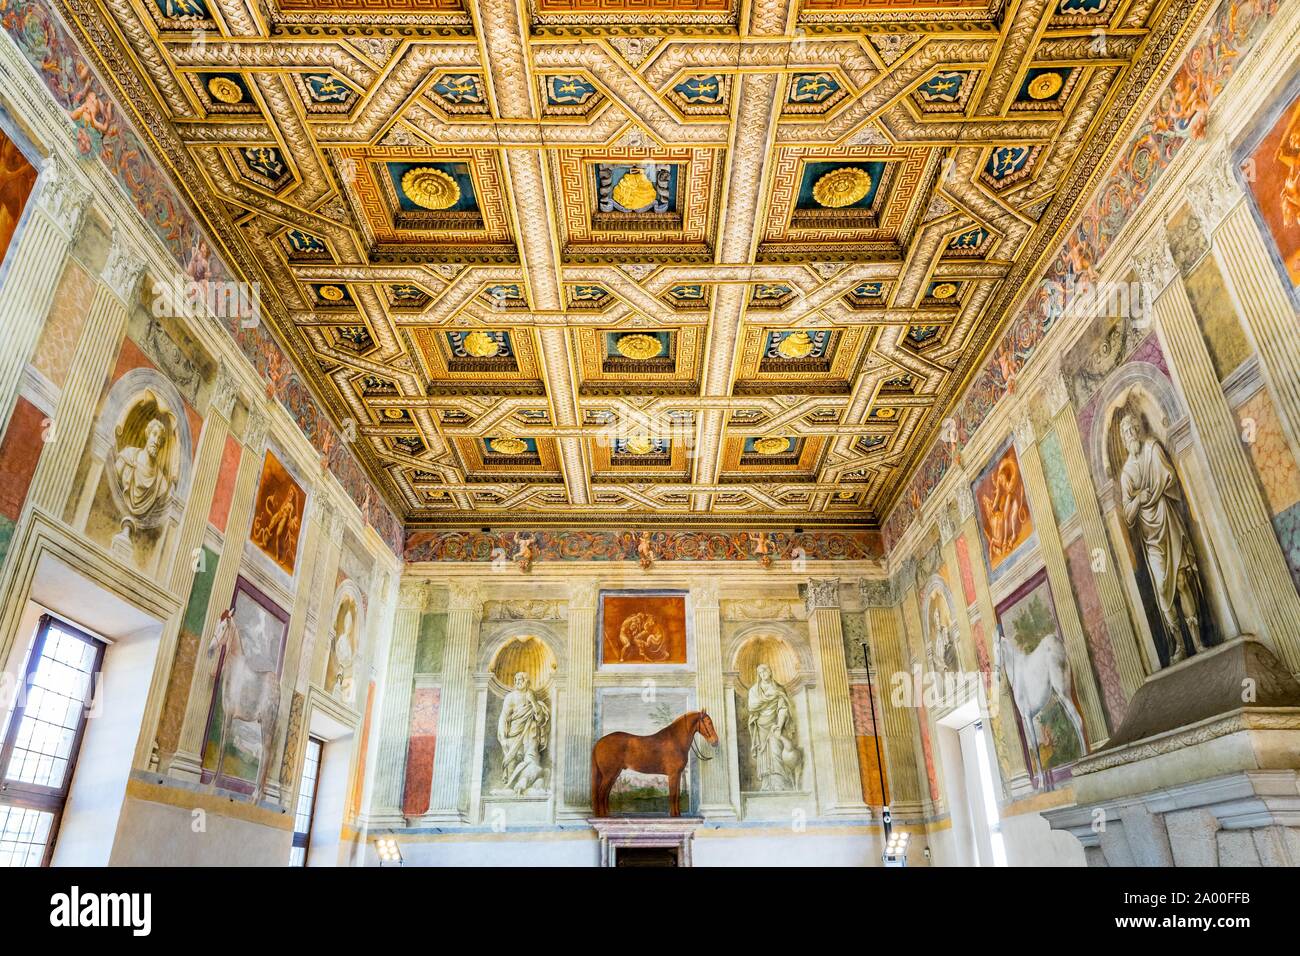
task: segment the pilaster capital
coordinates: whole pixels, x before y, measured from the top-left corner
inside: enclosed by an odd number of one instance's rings
[[[718,582],[714,578],[696,583],[692,583],[691,596],[693,607],[697,610],[711,610],[716,612],[720,607]]]
[[[870,579],[864,578],[859,580],[859,591],[862,605],[866,608],[892,608],[898,603],[893,580],[889,578],[879,579]]]
[[[1149,301],[1154,301],[1177,276],[1178,270],[1169,247],[1167,235],[1162,223],[1153,227],[1133,253],[1134,268],[1141,282],[1147,287]]]
[[[1013,423],[1013,438],[1016,449],[1018,455],[1023,456],[1029,448],[1033,446],[1036,441],[1036,432],[1031,415],[1026,411],[1022,411]]]
[[[404,611],[422,612],[426,606],[428,588],[426,582],[419,580],[407,580],[401,582],[398,597],[398,609]]]
[[[236,399],[239,393],[239,385],[238,378],[228,363],[223,359],[218,365],[214,379],[209,407],[210,411],[220,415],[227,419],[231,417]]]
[[[1232,171],[1230,153],[1226,141],[1221,140],[1208,148],[1208,153],[1200,174],[1187,185],[1188,204],[1200,223],[1206,237],[1212,237],[1213,233],[1244,196],[1244,192]]]
[[[973,516],[975,509],[975,505],[972,491],[970,485],[962,475],[957,485],[955,495],[955,501],[960,519],[963,524]]]
[[[1063,374],[1058,363],[1046,371],[1042,391],[1042,395],[1049,416],[1054,419],[1070,402],[1069,390]]]
[[[244,435],[244,444],[246,449],[254,454],[261,454],[266,445],[270,424],[270,417],[260,409],[250,408]]]
[[[597,587],[594,581],[579,581],[570,584],[568,590],[570,608],[576,610],[594,610],[596,606],[597,594]]]
[[[484,597],[479,586],[474,583],[453,582],[448,588],[448,607],[450,611],[469,611],[475,614],[481,614],[484,601]]]
[[[939,509],[938,521],[942,543],[948,543],[956,537],[958,524],[956,516],[956,504],[950,503]]]
[[[806,589],[805,601],[807,612],[811,615],[814,611],[822,609],[836,609],[840,607],[839,578],[829,578],[827,579],[810,579]]]
[[[146,267],[145,259],[136,251],[132,242],[127,238],[121,229],[113,229],[112,243],[101,276],[110,289],[129,307],[134,304],[137,290]]]
[[[51,155],[45,164],[42,174],[43,183],[37,198],[38,208],[58,227],[67,234],[69,241],[75,240],[84,218],[84,213],[91,199],[91,191],[80,182],[76,170],[66,161],[55,155]]]

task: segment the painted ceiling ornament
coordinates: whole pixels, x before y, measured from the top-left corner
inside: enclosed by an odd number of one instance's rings
[[[421,166],[409,170],[403,175],[401,183],[402,190],[412,202],[426,209],[435,210],[449,209],[459,201],[461,192],[456,180],[444,171],[431,167]]]
[[[517,455],[524,454],[527,450],[527,443],[521,439],[507,436],[491,439],[488,446],[496,453],[506,455]]]
[[[345,297],[345,293],[339,286],[333,285],[323,285],[319,288],[318,293],[322,299],[331,302],[341,302]]]
[[[830,208],[841,208],[853,205],[863,199],[871,190],[873,182],[869,171],[856,167],[841,167],[823,175],[817,181],[813,189],[814,198],[820,205]]]
[[[1048,72],[1035,77],[1028,85],[1028,92],[1031,98],[1038,100],[1046,100],[1056,95],[1065,83],[1060,73]]]
[[[941,282],[934,285],[931,290],[931,296],[936,299],[948,299],[953,297],[957,291],[957,287],[955,283],[949,282]]]
[[[811,354],[814,346],[807,332],[800,330],[789,333],[782,339],[777,348],[778,353],[785,358],[792,359],[804,358]]]
[[[762,455],[779,455],[789,450],[791,446],[790,439],[783,437],[770,437],[757,438],[753,444],[754,451]]]
[[[624,445],[625,450],[630,454],[635,455],[646,455],[651,453],[654,449],[654,441],[650,436],[642,435],[628,437]]]
[[[885,420],[891,420],[897,415],[897,410],[891,407],[883,407],[875,410],[874,415],[875,418]]]
[[[613,198],[620,206],[630,210],[638,210],[654,204],[659,196],[656,188],[639,166],[633,166],[620,179],[613,189]]]
[[[662,342],[655,336],[638,333],[621,336],[617,341],[616,346],[618,353],[627,358],[637,360],[647,360],[660,355],[663,349]]]
[[[482,331],[473,331],[464,336],[463,344],[466,352],[474,357],[485,358],[497,356],[500,350],[500,345],[489,333]]]

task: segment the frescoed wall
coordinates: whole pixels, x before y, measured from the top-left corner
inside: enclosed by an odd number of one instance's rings
[[[117,634],[104,657],[118,687],[143,711],[138,739],[120,746],[122,793],[104,796],[104,863],[160,860],[183,863],[221,863],[233,847],[245,849],[241,862],[285,865],[292,833],[283,827],[298,792],[306,734],[336,742],[354,807],[332,842],[356,844],[367,779],[363,729],[395,596],[400,538],[384,505],[367,493],[347,450],[323,446],[323,421],[304,427],[314,412],[292,415],[292,384],[267,392],[270,339],[251,352],[209,317],[176,316],[152,294],[178,268],[170,253],[201,240],[110,106],[83,77],[74,90],[59,71],[75,69],[71,48],[42,6],[4,7],[5,27],[46,53],[34,71],[3,38],[6,75],[29,85],[24,103],[45,103],[48,112],[12,117],[0,101],[0,302],[5,302],[6,349],[23,353],[0,378],[0,658],[6,668],[29,647],[23,618],[39,605],[97,634],[114,628],[110,607],[130,608],[153,643],[147,655]],[[225,841],[198,837],[189,821],[202,809]],[[31,242],[42,242],[39,261],[28,260],[20,277],[8,267]],[[80,149],[67,138],[68,109],[78,107]],[[129,186],[150,190],[148,204],[136,207]],[[12,309],[15,283],[22,283],[22,309]],[[61,576],[52,584],[52,552]]]
[[[1034,285],[958,405],[953,437],[932,447],[884,524],[883,544],[914,666],[937,671],[934,635],[950,626],[924,583],[934,564],[936,528],[955,603],[953,623],[979,677],[984,730],[996,758],[998,799],[1010,863],[1043,859],[1030,834],[1044,832],[1040,812],[1074,801],[1071,768],[1122,730],[1137,691],[1154,676],[1249,634],[1259,637],[1293,674],[1300,670],[1296,520],[1300,409],[1295,400],[1296,220],[1287,198],[1295,183],[1296,66],[1251,72],[1270,48],[1267,27],[1277,3],[1227,1],[1211,17],[1187,58],[1118,158],[1042,283]],[[921,723],[918,749],[927,775],[934,728]],[[957,694],[938,706],[939,722],[966,699]]]

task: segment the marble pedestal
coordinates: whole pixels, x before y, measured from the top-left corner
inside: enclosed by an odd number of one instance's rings
[[[692,844],[695,831],[704,821],[699,817],[656,818],[644,817],[602,817],[587,820],[598,833],[600,867],[616,867],[618,854],[621,848],[664,848],[676,850],[678,867],[692,867]]]
[[[1242,636],[1151,676],[1136,692],[1126,717],[1106,748],[1080,760],[1073,769],[1075,804],[1043,813],[1053,828],[1067,830],[1082,842],[1090,865],[1133,866],[1300,865],[1300,687],[1262,642]]]

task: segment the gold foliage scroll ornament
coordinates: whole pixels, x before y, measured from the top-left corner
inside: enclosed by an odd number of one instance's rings
[[[807,333],[801,330],[792,332],[782,339],[777,348],[777,352],[782,356],[789,359],[804,358],[813,352],[813,344]]]
[[[620,178],[612,193],[613,199],[626,210],[639,210],[654,203],[658,197],[656,188],[639,167],[633,167]]]
[[[417,167],[407,171],[403,176],[401,182],[402,190],[413,203],[429,210],[445,210],[453,206],[459,201],[461,193],[459,185],[451,175],[432,167]]]
[[[621,336],[617,341],[616,346],[618,353],[627,358],[637,360],[646,360],[658,356],[662,351],[663,347],[661,341],[654,336],[641,333],[634,333]]]
[[[497,356],[500,350],[499,344],[489,333],[482,331],[474,331],[467,334],[463,340],[463,347],[469,355],[482,358]]]
[[[756,452],[763,455],[776,455],[786,452],[791,446],[790,439],[783,437],[764,437],[755,440],[753,447]]]
[[[214,99],[224,104],[232,105],[240,103],[243,99],[243,93],[239,85],[227,77],[218,76],[210,79],[207,84],[208,91]]]
[[[494,451],[500,454],[509,455],[518,455],[527,452],[527,444],[523,440],[513,437],[502,437],[493,439],[489,443],[489,447]]]
[[[840,208],[849,206],[863,199],[871,190],[873,183],[870,173],[863,169],[855,167],[841,167],[825,174],[818,179],[813,188],[813,198],[822,206],[832,208]]]

